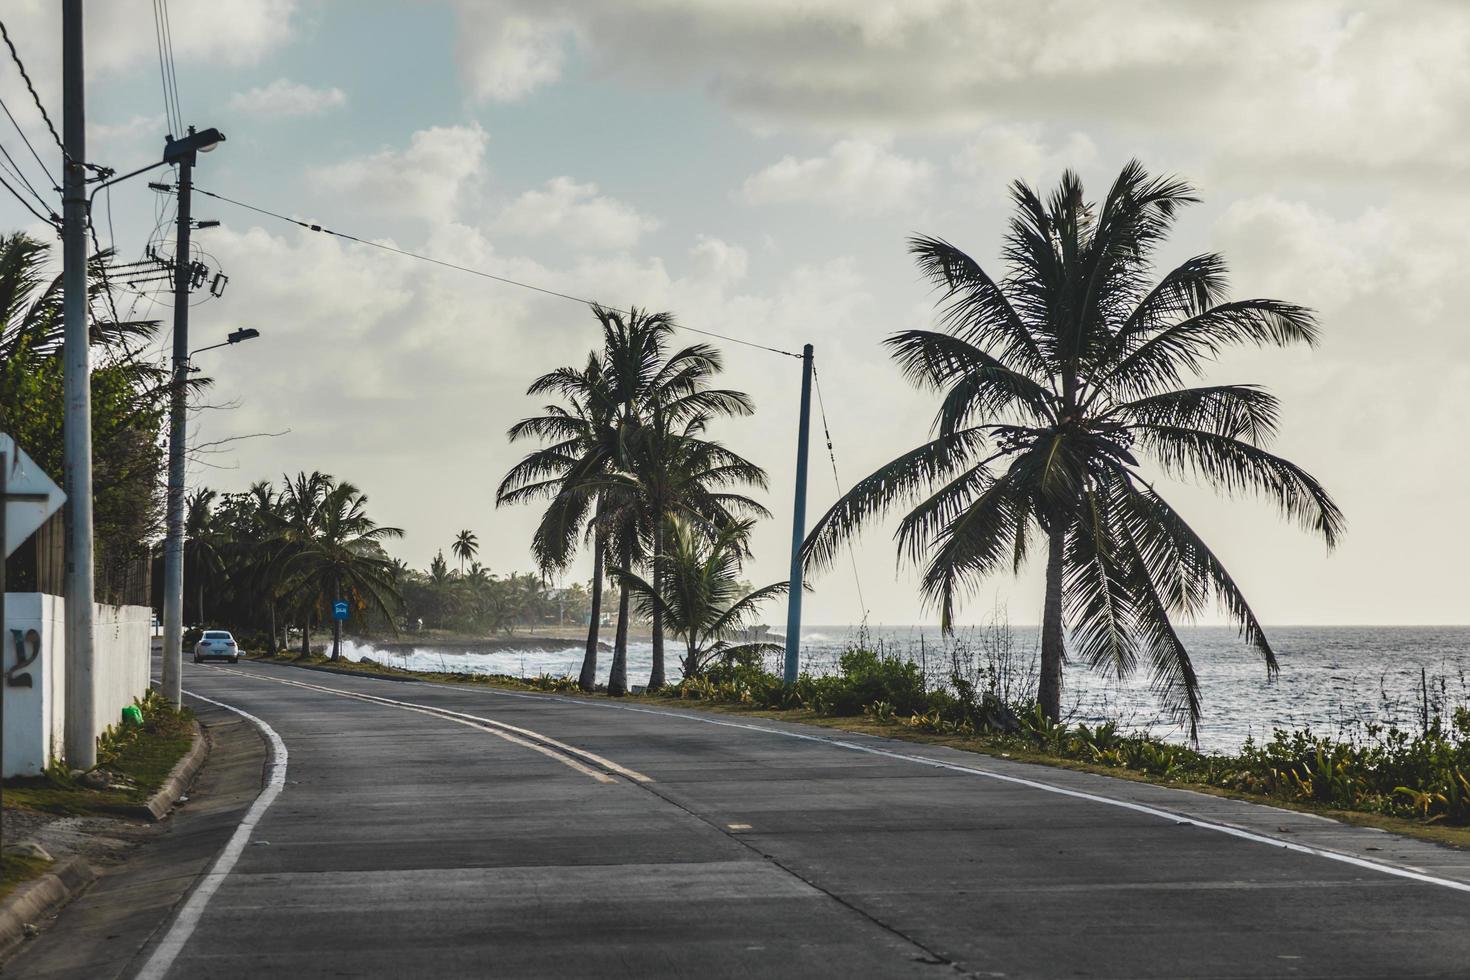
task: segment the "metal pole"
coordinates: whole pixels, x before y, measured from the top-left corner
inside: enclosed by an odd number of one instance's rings
[[[801,549],[806,533],[806,499],[813,357],[813,346],[808,344],[803,347],[802,364],[802,376],[790,574],[789,578],[788,611],[785,645],[784,680],[788,684],[795,683],[799,675],[799,654],[801,621],[802,577]]]
[[[5,674],[7,661],[6,652],[8,637],[6,629],[5,597],[7,588],[6,569],[8,558],[6,542],[7,530],[9,455],[0,447],[0,813],[3,813],[4,706],[4,694],[7,687]],[[3,854],[3,820],[0,820],[0,854]]]
[[[186,388],[189,361],[188,340],[191,175],[193,156],[192,152],[180,159],[178,178],[178,207],[174,270],[173,363],[168,461],[167,512],[164,557],[164,630],[162,660],[162,693],[176,705],[182,704],[181,680],[183,636],[183,572],[186,416]]]
[[[64,461],[66,573],[66,696],[65,751],[69,767],[88,770],[97,764],[94,725],[94,590],[92,465],[87,248],[87,204],[85,184],[85,128],[82,0],[64,0],[62,5],[63,75],[63,135],[66,158],[63,162]]]

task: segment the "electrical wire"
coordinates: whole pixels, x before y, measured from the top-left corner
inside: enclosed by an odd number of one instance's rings
[[[60,187],[54,176],[39,155],[23,129],[10,111],[4,100],[0,98],[0,108],[8,118],[23,142],[46,176],[50,180],[55,191],[60,192]]]
[[[313,231],[476,276],[574,302],[582,305],[612,310],[620,313],[629,312],[616,307],[607,306],[582,297],[460,265],[326,228],[318,224],[306,222],[194,186],[194,192]],[[800,359],[801,354],[723,334],[675,323],[678,329],[777,354]]]
[[[59,233],[60,227],[52,219],[40,213],[31,205],[26,197],[2,178],[0,178],[0,186],[10,193],[31,213],[38,219],[57,228]]]
[[[817,394],[818,406],[836,490],[840,499],[843,494],[843,488],[838,472],[833,443],[827,418],[818,374],[814,362],[812,368],[814,386]],[[863,615],[863,621],[867,622],[868,608],[864,598],[853,546],[850,536],[847,542],[850,561],[856,589]]]
[[[155,32],[166,120],[172,135],[182,136],[182,123],[177,101],[177,90],[174,73],[173,53],[166,8],[161,0],[153,0],[155,24]]]
[[[62,151],[64,159],[66,154],[65,146],[42,102],[23,63],[3,21],[0,21],[0,34],[9,50],[12,59],[17,67],[32,98],[57,146]]]
[[[0,167],[15,180],[24,186],[41,206],[47,210],[51,210],[50,203],[36,189],[4,146],[0,144],[0,154],[4,159],[0,161]]]

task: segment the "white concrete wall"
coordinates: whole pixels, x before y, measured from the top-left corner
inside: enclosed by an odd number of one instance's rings
[[[40,774],[49,760],[61,754],[64,743],[64,601],[58,597],[40,593],[6,593],[5,598],[5,630],[0,639],[0,663],[0,687],[4,700],[4,751],[0,769],[4,776]],[[29,658],[33,649],[40,650],[35,662],[24,668],[16,669],[21,657]],[[31,686],[17,686],[14,681],[29,675]],[[17,633],[25,649],[23,653],[17,649]]]
[[[94,734],[99,734],[109,727],[120,723],[122,709],[144,695],[149,688],[151,663],[151,611],[148,607],[96,605],[95,610],[94,653],[95,659]]]
[[[0,766],[4,776],[40,774],[51,760],[63,757],[65,733],[65,622],[63,598],[39,593],[9,593],[5,595],[5,631],[0,640],[0,690],[4,699],[4,751]],[[150,610],[145,607],[117,607],[98,605],[95,609],[95,654],[96,658],[93,737],[120,721],[122,708],[146,694],[150,678]],[[40,655],[25,668],[15,668],[22,654],[16,647],[17,630],[25,647],[24,656],[37,649]],[[13,679],[30,676],[30,686],[12,684]]]

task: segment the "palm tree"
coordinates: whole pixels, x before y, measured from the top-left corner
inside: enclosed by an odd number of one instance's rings
[[[775,583],[748,593],[739,575],[753,521],[736,521],[716,530],[712,536],[697,521],[674,517],[666,522],[663,553],[653,561],[658,575],[655,585],[626,568],[614,570],[623,586],[638,597],[640,609],[645,615],[661,614],[670,631],[685,641],[686,652],[681,662],[684,678],[697,676],[717,659],[728,663],[765,652],[783,649],[779,644],[759,642],[730,644],[727,637],[749,625],[761,604],[788,591],[788,582]]]
[[[743,516],[769,517],[767,510],[749,497],[725,489],[733,485],[748,484],[764,489],[768,483],[764,470],[718,443],[703,437],[709,416],[702,414],[690,418],[682,427],[672,427],[672,413],[662,404],[654,406],[650,419],[628,437],[625,464],[628,469],[623,491],[614,498],[629,510],[628,517],[647,544],[654,592],[661,592],[663,537],[670,516],[680,515],[700,521],[717,532]],[[646,608],[651,621],[652,663],[647,690],[657,690],[665,684],[664,609],[654,602]]]
[[[461,574],[463,574],[465,562],[473,558],[478,553],[478,543],[476,535],[468,530],[462,530],[456,536],[452,546],[452,551],[459,560]]]
[[[682,425],[698,415],[750,413],[749,399],[743,393],[708,387],[708,379],[721,368],[719,353],[709,345],[697,344],[669,354],[667,341],[675,326],[671,315],[631,309],[628,314],[593,306],[603,334],[603,351],[590,353],[585,368],[562,367],[535,380],[527,393],[560,395],[567,404],[546,406],[542,415],[523,420],[509,430],[512,441],[532,435],[548,444],[529,454],[508,473],[497,492],[497,505],[548,498],[550,502],[533,538],[532,549],[544,574],[566,568],[579,540],[591,531],[594,568],[588,640],[579,685],[589,691],[595,683],[603,569],[609,556],[622,567],[631,567],[644,548],[635,523],[613,528],[607,513],[614,507],[613,495],[627,492],[628,451],[635,434],[658,410],[670,426]],[[625,693],[628,602],[621,595],[608,692]],[[662,630],[655,628],[655,652],[661,654]],[[626,499],[615,502],[625,519],[630,513]]]
[[[369,609],[382,615],[391,624],[401,598],[398,592],[393,561],[383,553],[381,542],[385,539],[403,537],[402,529],[379,525],[366,514],[367,496],[350,482],[331,483],[318,506],[315,532],[306,546],[292,556],[292,567],[302,574],[307,592],[328,603],[346,599],[356,609]],[[341,621],[334,618],[332,661],[340,659]]]
[[[497,491],[497,506],[548,498],[549,504],[532,538],[532,553],[544,573],[566,568],[585,530],[592,536],[593,572],[591,582],[591,607],[583,662],[578,685],[584,691],[594,690],[597,668],[606,536],[600,516],[602,496],[596,487],[601,477],[612,469],[618,446],[611,392],[604,380],[602,360],[592,351],[585,368],[562,367],[537,378],[528,389],[528,395],[556,394],[565,399],[566,405],[548,404],[541,415],[521,420],[508,431],[511,442],[533,436],[548,444],[524,457],[506,476]]]
[[[959,596],[1003,566],[1022,567],[1035,530],[1045,539],[1047,561],[1038,704],[1049,719],[1059,716],[1066,632],[1083,663],[1124,677],[1146,658],[1157,695],[1194,733],[1200,714],[1200,693],[1190,656],[1172,624],[1217,601],[1274,673],[1277,663],[1264,631],[1229,572],[1144,473],[1140,455],[1167,476],[1198,479],[1226,493],[1254,490],[1333,547],[1343,530],[1343,515],[1317,481],[1294,464],[1265,450],[1279,419],[1277,399],[1255,385],[1187,386],[1219,351],[1233,345],[1314,344],[1318,332],[1311,310],[1272,299],[1226,300],[1225,261],[1217,254],[1196,255],[1154,282],[1151,258],[1181,207],[1196,201],[1190,186],[1174,178],[1151,178],[1135,160],[1123,169],[1100,207],[1085,201],[1079,178],[1069,171],[1045,203],[1023,182],[1011,187],[1016,210],[1004,243],[1009,275],[997,282],[963,251],[940,239],[916,236],[909,245],[921,269],[941,292],[942,330],[906,330],[886,342],[910,382],[941,394],[933,439],[887,464],[854,486],[814,527],[803,548],[809,564],[828,564],[842,540],[898,502],[910,505],[896,533],[900,554],[922,566],[922,592],[949,631]]]
[[[302,581],[297,557],[310,549],[317,534],[323,502],[334,481],[329,475],[314,470],[309,476],[302,470],[294,479],[283,474],[282,487],[278,500],[279,510],[270,518],[281,543],[273,571],[282,597],[289,596],[301,619],[302,629],[301,657],[309,657],[312,615],[316,611],[317,597]]]
[[[196,609],[199,625],[205,625],[205,593],[208,585],[224,571],[225,565],[221,552],[223,544],[213,525],[212,507],[219,494],[213,489],[201,488],[188,496],[185,501],[184,566],[192,571],[198,598]]]

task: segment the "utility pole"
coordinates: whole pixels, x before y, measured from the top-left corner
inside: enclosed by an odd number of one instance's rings
[[[192,270],[190,243],[192,172],[198,152],[209,152],[226,138],[217,129],[209,128],[198,133],[192,125],[182,138],[167,137],[163,162],[178,165],[177,224],[174,264],[174,305],[172,375],[165,545],[164,550],[164,625],[161,693],[176,705],[181,705],[184,522],[186,430],[186,388],[189,375],[188,320]],[[259,335],[257,331],[245,330],[231,334],[228,344]]]
[[[64,462],[66,577],[65,615],[66,641],[66,699],[65,756],[72,769],[90,769],[96,765],[94,720],[94,592],[92,463],[88,287],[87,220],[83,38],[83,0],[62,0],[63,129],[64,154],[63,167]]]
[[[165,550],[164,555],[164,631],[162,655],[162,692],[175,705],[182,705],[183,582],[186,410],[186,390],[189,373],[188,323],[190,278],[191,176],[194,154],[190,152],[178,158],[177,222],[174,269],[173,343]]]
[[[806,507],[809,437],[813,359],[813,346],[809,343],[803,347],[802,362],[802,375],[791,558],[788,599],[788,613],[785,643],[784,682],[793,685],[799,677],[799,660],[802,590],[802,567],[801,550],[806,532]]]

